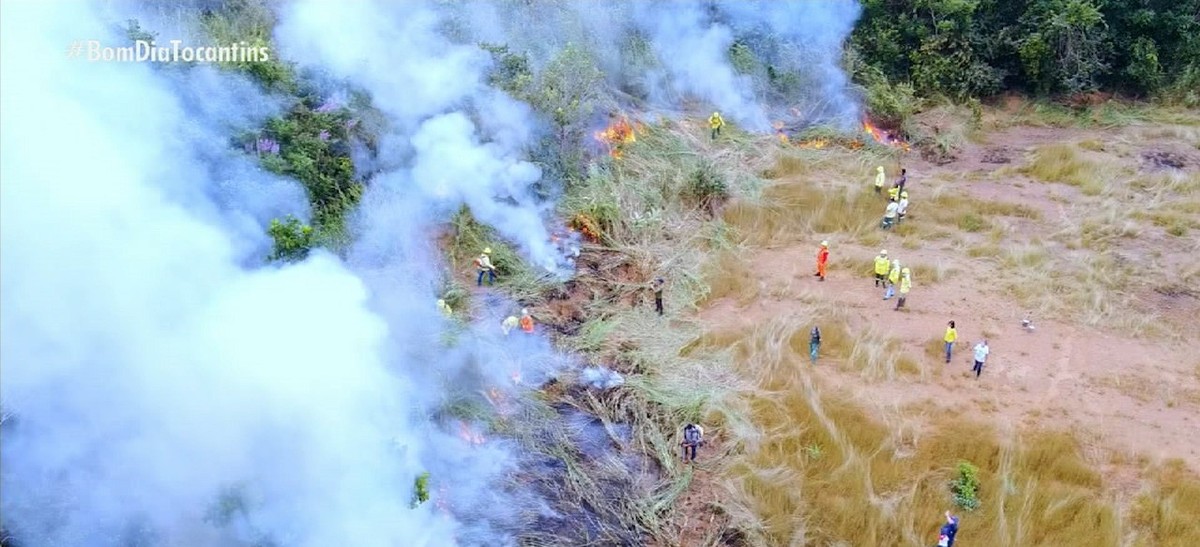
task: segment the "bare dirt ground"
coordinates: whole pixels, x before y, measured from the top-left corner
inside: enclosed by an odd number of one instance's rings
[[[914,249],[903,249],[900,236],[888,234],[882,246],[904,263],[937,264],[949,273],[939,282],[914,276],[912,291],[904,311],[894,311],[895,298],[885,302],[865,272],[850,271],[850,265],[874,258],[879,248],[833,242],[829,279],[822,283],[812,276],[819,235],[788,246],[751,249],[749,269],[765,295],[743,307],[730,299],[718,300],[700,314],[714,328],[749,326],[789,313],[804,301],[833,304],[850,313],[849,332],[872,327],[902,342],[899,350],[917,359],[921,372],[889,379],[868,379],[859,371],[819,362],[820,378],[855,395],[868,407],[882,412],[899,408],[919,416],[922,409],[945,409],[994,421],[1002,431],[1031,426],[1071,430],[1096,452],[1097,465],[1111,460],[1100,455],[1112,451],[1155,459],[1178,458],[1200,472],[1200,437],[1190,433],[1200,427],[1200,332],[1195,327],[1200,301],[1194,294],[1147,294],[1142,297],[1184,340],[1168,341],[1078,325],[1063,317],[1035,317],[1036,330],[1030,333],[1019,326],[1026,310],[994,282],[997,273],[990,263],[968,257],[960,247],[933,240]],[[1112,131],[1016,127],[990,135],[987,143],[965,144],[956,161],[939,167],[914,157],[906,161],[913,200],[909,216],[921,216],[923,181],[937,177],[959,179],[953,190],[977,199],[1017,202],[1042,212],[1041,220],[1006,218],[1012,237],[997,244],[1001,247],[1022,244],[1045,231],[1041,224],[1067,214],[1063,206],[1080,197],[1078,188],[1023,179],[985,180],[978,176],[1005,166],[1022,164],[1027,153],[1039,145],[1086,140],[1119,141],[1142,152],[1170,149],[1185,161],[1184,170],[1200,170],[1196,149],[1142,140],[1133,130]],[[1150,230],[1130,247],[1180,262],[1172,266],[1196,265],[1194,230],[1187,238],[1158,237]],[[930,346],[940,339],[949,320],[956,320],[959,338],[951,364],[930,353]],[[971,372],[973,343],[986,337],[992,350],[982,377],[977,380]]]

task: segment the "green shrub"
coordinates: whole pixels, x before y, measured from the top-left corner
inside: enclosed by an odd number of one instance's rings
[[[414,482],[414,492],[412,506],[414,508],[429,500],[430,496],[429,489],[430,472],[424,472],[417,476]]]
[[[506,45],[481,43],[480,47],[490,53],[495,64],[488,77],[489,84],[504,90],[515,97],[524,97],[533,83],[534,76],[527,55],[511,52]]]
[[[265,3],[252,0],[226,0],[221,9],[202,12],[200,19],[204,30],[218,44],[245,43],[248,48],[267,48],[269,58],[250,61],[228,61],[219,63],[221,67],[244,72],[266,89],[290,94],[298,91],[298,82],[293,66],[281,60],[272,44],[271,36],[275,21],[271,10]]]
[[[314,224],[320,229],[339,230],[345,214],[357,204],[363,188],[354,178],[354,167],[349,155],[349,131],[352,124],[349,111],[344,109],[328,112],[313,111],[303,104],[298,104],[284,116],[268,119],[261,132],[246,134],[244,145],[258,155],[260,163],[268,171],[296,178],[305,187],[314,215]]]
[[[272,220],[268,229],[268,233],[274,241],[273,250],[269,258],[271,260],[289,262],[301,260],[307,256],[314,244],[314,236],[312,227],[302,223],[293,216],[289,215],[282,221],[276,218]]]
[[[717,171],[712,163],[707,161],[700,164],[690,175],[685,188],[685,194],[697,207],[711,211],[729,197],[729,191],[728,186],[723,175]]]
[[[958,477],[952,481],[950,486],[955,504],[968,511],[974,511],[980,507],[981,503],[978,497],[979,484],[977,467],[966,461],[960,461],[957,466]]]

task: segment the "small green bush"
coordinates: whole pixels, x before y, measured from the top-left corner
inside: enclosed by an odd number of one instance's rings
[[[717,171],[714,165],[709,162],[703,162],[690,175],[685,188],[685,196],[693,201],[697,207],[711,211],[729,197],[729,189],[723,175]]]
[[[429,489],[430,472],[424,472],[417,476],[414,482],[414,492],[412,506],[414,508],[429,500],[430,496]]]
[[[978,473],[978,468],[966,461],[960,461],[957,466],[958,477],[952,481],[950,486],[955,504],[964,509],[970,511],[978,509],[981,505],[978,495],[979,486]]]
[[[304,224],[293,216],[289,215],[282,221],[273,218],[268,229],[268,233],[275,241],[269,260],[290,262],[301,260],[307,256],[314,244],[314,236],[312,227]]]

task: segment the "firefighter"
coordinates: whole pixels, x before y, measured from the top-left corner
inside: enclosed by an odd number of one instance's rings
[[[886,179],[885,171],[883,166],[878,166],[875,181],[874,188],[875,194],[882,195],[882,192],[884,185],[885,187]]]
[[[683,447],[683,457],[685,463],[691,463],[695,461],[697,448],[704,443],[703,436],[704,432],[702,427],[696,424],[690,423],[684,427],[684,438],[681,443]]]
[[[881,250],[879,254],[874,260],[875,287],[885,287],[887,283],[887,276],[889,272],[890,263],[887,257],[887,250]]]
[[[892,185],[888,190],[888,199],[891,201],[899,201],[899,196],[900,190],[898,186]]]
[[[494,284],[496,277],[495,272],[495,268],[491,262],[490,255],[492,251],[490,247],[484,249],[480,255],[475,260],[475,264],[478,270],[477,286],[482,286],[485,273],[488,277],[489,281],[489,285]]]
[[[446,317],[452,317],[452,311],[450,307],[444,299],[437,299],[437,306],[440,312]]]
[[[719,112],[714,111],[708,120],[711,132],[711,137],[714,141],[719,136],[721,129],[725,124],[725,123]]]
[[[813,275],[819,277],[819,281],[824,281],[826,274],[829,255],[828,242],[827,240],[821,242],[817,257],[817,272]]]
[[[813,364],[815,364],[818,358],[820,343],[821,345],[821,333],[818,327],[814,326],[810,333],[810,358]]]
[[[898,310],[903,307],[906,301],[907,295],[911,289],[911,273],[909,268],[905,267],[901,272],[900,286],[899,293],[899,298],[896,306],[893,310]]]
[[[658,315],[662,316],[664,314],[663,297],[663,292],[665,281],[663,278],[656,278],[652,284],[652,288],[654,296],[655,305],[655,309]]]
[[[895,286],[900,281],[901,269],[899,259],[893,259],[891,269],[889,270],[887,288],[883,300],[890,299],[895,293]]]
[[[519,321],[521,330],[530,334],[534,332],[534,321],[527,308],[521,310],[522,315]]]
[[[897,222],[903,221],[906,216],[909,203],[908,195],[907,191],[901,191],[897,209]]]
[[[508,336],[512,329],[516,328],[518,326],[519,322],[518,318],[514,316],[508,316],[501,324],[504,335]]]

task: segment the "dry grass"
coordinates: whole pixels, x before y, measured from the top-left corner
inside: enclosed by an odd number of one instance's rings
[[[722,218],[733,230],[739,242],[752,245],[769,246],[813,239],[813,234],[840,233],[842,238],[851,239],[865,235],[876,229],[883,211],[880,199],[868,190],[845,187],[820,187],[810,183],[790,182],[777,184],[763,188],[761,200],[734,202],[724,209]]]
[[[1044,182],[1063,183],[1079,187],[1085,195],[1098,195],[1103,191],[1110,178],[1104,167],[1083,157],[1075,147],[1063,144],[1053,144],[1038,148],[1033,154],[1029,163],[1020,169],[1023,174]]]
[[[869,189],[869,176],[880,157],[859,157],[839,151],[777,150],[768,162],[752,157],[770,143],[747,141],[718,147],[668,127],[641,138],[623,161],[598,174],[573,205],[599,204],[619,213],[611,228],[612,246],[648,271],[671,278],[667,319],[602,298],[588,306],[594,322],[583,329],[589,350],[627,375],[627,384],[609,396],[575,401],[608,422],[635,424],[635,448],[653,457],[664,473],[649,497],[630,503],[586,495],[586,501],[619,513],[658,544],[681,544],[682,510],[675,502],[696,476],[677,463],[677,428],[684,421],[703,420],[716,449],[703,457],[719,489],[719,521],[703,534],[714,541],[734,527],[753,545],[930,545],[942,512],[952,504],[946,484],[960,459],[980,467],[982,509],[963,517],[963,545],[1117,545],[1130,536],[1167,545],[1172,537],[1195,538],[1197,492],[1159,481],[1127,520],[1105,481],[1070,434],[1026,431],[1009,437],[987,425],[925,408],[876,409],[822,383],[816,370],[837,369],[870,382],[922,382],[941,369],[941,338],[931,338],[911,356],[883,329],[854,327],[848,312],[777,287],[763,290],[741,258],[744,246],[771,246],[826,238],[869,245],[863,256],[836,260],[833,267],[871,276],[870,254],[882,246],[922,246],[945,241],[1005,273],[990,280],[1043,316],[1054,310],[1086,323],[1148,330],[1147,316],[1134,313],[1135,273],[1116,251],[1141,229],[1126,193],[1087,182],[1102,169],[1081,150],[1059,144],[1039,150],[1026,170],[1035,178],[1077,185],[1105,204],[1079,203],[1057,237],[1100,252],[1069,253],[1050,241],[1008,246],[1008,217],[1046,224],[1037,210],[1010,201],[983,202],[934,190],[927,203],[915,204],[913,217],[886,238],[876,227],[884,205]],[[715,165],[748,166],[772,183],[723,167],[733,198],[714,220],[677,202],[677,185],[701,150],[718,157]],[[691,306],[726,297],[742,304],[783,295],[800,300],[793,313],[747,329],[704,331],[686,317]],[[1162,201],[1156,213],[1186,215],[1190,205],[1167,209],[1171,196],[1192,195],[1192,181],[1146,179],[1141,199]],[[916,283],[938,283],[957,273],[949,263],[912,264]],[[814,368],[808,361],[808,331],[815,323],[823,329],[822,355]],[[1197,485],[1191,476],[1173,479],[1180,484]],[[1003,401],[987,400],[980,404],[994,409]],[[960,239],[955,231],[981,232]]]
[[[1128,518],[1135,533],[1133,545],[1151,547],[1180,547],[1200,545],[1200,501],[1200,482],[1178,461],[1172,461],[1148,471],[1151,476],[1148,487],[1135,499]]]
[[[1068,434],[1030,433],[1015,439],[1002,439],[991,427],[948,414],[926,417],[932,428],[917,428],[903,418],[901,409],[881,422],[855,403],[852,394],[827,392],[792,341],[813,318],[804,315],[765,324],[733,344],[738,375],[754,381],[758,387],[744,394],[740,414],[752,416],[755,427],[739,442],[745,449],[723,461],[733,496],[726,508],[757,545],[838,544],[849,539],[860,545],[929,545],[941,513],[951,505],[947,483],[958,460],[967,460],[980,467],[982,509],[963,515],[963,537],[982,545],[1118,545],[1123,530],[1111,501],[1103,497],[1102,479],[1082,457],[1077,442]],[[833,352],[870,355],[878,342],[869,336],[849,341],[835,337]],[[942,355],[939,341],[931,340],[929,346]]]

